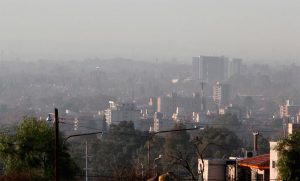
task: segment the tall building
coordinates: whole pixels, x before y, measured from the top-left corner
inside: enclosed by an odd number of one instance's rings
[[[240,75],[241,73],[242,59],[234,58],[236,59],[232,59],[230,63],[230,71],[229,75],[231,76],[236,75]]]
[[[192,62],[193,76],[193,80],[200,80],[201,76],[200,78],[200,56],[196,57],[192,57]]]
[[[213,99],[215,103],[219,106],[225,106],[229,105],[230,101],[230,85],[228,84],[223,84],[219,82],[216,82],[213,86]]]
[[[198,57],[193,57],[192,59],[193,73],[193,79],[196,80],[201,80],[209,83],[217,81],[223,81],[227,79],[229,75],[229,61],[227,57],[222,57],[224,56],[219,57],[215,56],[202,56]]]
[[[228,77],[228,58],[224,57],[206,56],[201,56],[201,61],[200,65],[201,69],[200,71],[202,79],[203,80],[208,82],[223,81],[227,79]]]

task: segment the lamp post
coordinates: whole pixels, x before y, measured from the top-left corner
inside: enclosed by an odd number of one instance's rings
[[[54,112],[55,136],[55,169],[54,167],[55,175],[55,181],[59,181],[59,153],[60,149],[59,136],[59,124],[58,109],[56,108],[55,107]],[[88,133],[78,134],[70,135],[63,139],[61,147],[62,151],[64,146],[64,145],[66,141],[70,138],[74,137],[90,135],[102,133],[101,134],[105,133],[102,131],[98,131],[96,132],[92,132]],[[53,113],[49,113],[47,118],[46,119],[47,122],[51,122],[52,120],[51,115],[53,115]],[[63,122],[62,122],[60,123],[65,123]],[[87,173],[86,176],[87,177]],[[87,180],[87,178],[85,179]]]
[[[178,129],[168,130],[159,131],[157,132],[153,132],[153,133],[149,135],[148,140],[147,148],[148,150],[148,159],[147,157],[148,165],[148,178],[152,177],[151,176],[150,169],[150,160],[151,154],[150,156],[151,148],[150,142],[153,137],[157,134],[163,133],[174,132],[186,131],[193,130],[204,129],[204,127],[199,126],[195,126],[197,127],[191,128]]]
[[[90,135],[98,134],[102,134],[105,132],[101,131],[98,131],[96,132],[85,133],[79,134],[70,135],[63,139],[62,145],[62,149],[63,149],[65,142],[69,139],[73,137],[85,136]],[[88,181],[88,165],[87,160],[88,160],[87,145],[87,140],[86,143],[85,153],[86,157],[85,155],[86,162],[85,160],[86,168],[86,176],[85,180]]]
[[[59,163],[59,125],[58,110],[59,109],[55,108],[55,146],[56,144],[55,149],[55,180],[58,181],[59,181],[59,167],[58,169]]]
[[[71,138],[74,137],[84,136],[98,134],[102,134],[106,132],[103,131],[99,131],[95,132],[85,133],[80,134],[76,134],[70,135],[63,139],[62,146],[62,150],[63,148],[63,147],[66,141]]]
[[[56,108],[54,108],[54,117],[55,131],[55,181],[59,181],[59,167],[58,169],[59,163],[59,124],[58,109]],[[49,113],[47,119],[46,117],[46,121],[52,121],[51,114],[53,114],[53,113]]]
[[[157,158],[154,159],[155,169],[155,176],[158,176],[158,172],[157,169],[158,171],[157,166],[158,166],[156,162],[157,161],[163,157],[164,156],[160,154]]]

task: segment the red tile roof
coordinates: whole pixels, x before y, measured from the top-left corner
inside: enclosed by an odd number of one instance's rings
[[[252,168],[264,169],[268,169],[270,168],[269,164],[270,160],[270,154],[263,154],[265,155],[261,155],[249,158],[246,158],[238,161],[238,165]]]

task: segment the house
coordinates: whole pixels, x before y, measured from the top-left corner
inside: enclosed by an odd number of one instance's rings
[[[201,159],[198,159],[198,167],[199,175],[203,174],[203,179],[206,180],[214,180],[219,181],[226,180],[226,160],[222,159],[205,159],[204,158],[203,163]],[[201,170],[203,170],[203,173],[201,173]]]
[[[239,180],[243,180],[245,181],[249,180],[264,181],[269,181],[270,165],[269,167],[270,158],[270,154],[263,154],[265,155],[260,155],[253,157],[243,159],[239,160],[237,164],[238,164],[239,168],[240,168],[238,176]]]

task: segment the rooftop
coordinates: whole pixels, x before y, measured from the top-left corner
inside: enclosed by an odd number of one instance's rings
[[[238,161],[238,165],[252,168],[263,169],[269,169],[270,155],[271,154],[263,154],[265,155],[261,155],[249,158],[246,158]]]

